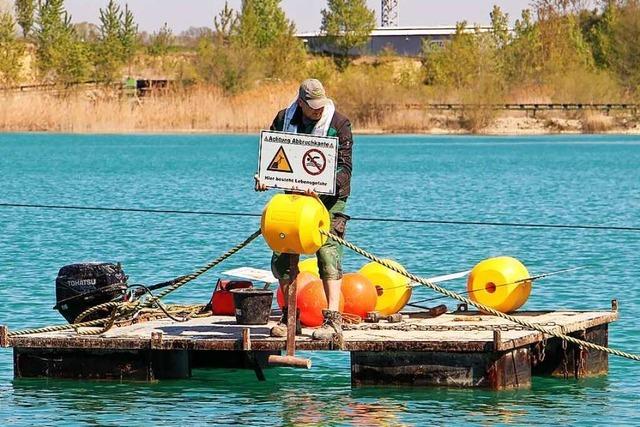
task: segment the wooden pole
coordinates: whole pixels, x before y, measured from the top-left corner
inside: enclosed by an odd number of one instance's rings
[[[8,333],[9,335],[9,330],[7,326],[1,325],[0,326],[0,347],[8,347],[9,345],[9,338]]]
[[[303,368],[310,369],[312,365],[312,360],[293,356],[283,356],[271,355],[268,360],[270,365],[284,366],[287,367]]]
[[[288,286],[287,297],[288,314],[287,319],[287,337],[286,352],[287,356],[295,356],[295,339],[296,329],[297,295],[297,280],[294,279]]]
[[[297,293],[296,291],[297,285],[295,278],[289,285],[287,289],[287,308],[288,312],[287,317],[287,331],[286,356],[271,355],[268,360],[269,364],[283,366],[309,369],[311,366],[311,360],[303,358],[295,357],[295,346],[297,311],[297,301],[296,303]]]

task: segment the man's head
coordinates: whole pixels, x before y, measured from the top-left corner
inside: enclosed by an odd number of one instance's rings
[[[327,101],[326,93],[322,84],[318,79],[307,79],[302,82],[299,89],[298,104],[302,110],[303,114],[307,119],[315,121],[319,120],[322,114]]]

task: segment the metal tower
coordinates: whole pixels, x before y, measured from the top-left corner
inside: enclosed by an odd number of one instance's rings
[[[381,27],[396,27],[399,25],[398,10],[398,0],[382,0],[381,5]]]

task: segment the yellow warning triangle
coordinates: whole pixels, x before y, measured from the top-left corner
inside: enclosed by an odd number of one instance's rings
[[[293,173],[293,171],[290,163],[282,146],[281,145],[273,158],[270,162],[267,170],[280,172]]]

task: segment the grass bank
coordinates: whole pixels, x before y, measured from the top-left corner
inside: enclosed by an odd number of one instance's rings
[[[179,132],[240,133],[256,132],[269,126],[276,112],[289,104],[296,94],[297,86],[296,82],[280,83],[262,83],[252,89],[236,95],[228,95],[214,86],[198,86],[174,90],[160,95],[139,99],[122,97],[110,90],[98,88],[84,90],[53,92],[6,92],[1,96],[0,131],[40,131],[90,133]],[[338,108],[351,118],[355,133],[473,133],[484,134],[599,133],[605,132],[640,133],[639,121],[626,113],[612,114],[544,112],[531,117],[522,112],[497,112],[474,109],[458,112],[431,111],[407,108],[407,104],[425,102],[459,102],[458,98],[439,97],[416,93],[398,86],[392,88],[376,87],[376,83],[348,81],[331,85],[327,90],[334,95]]]

